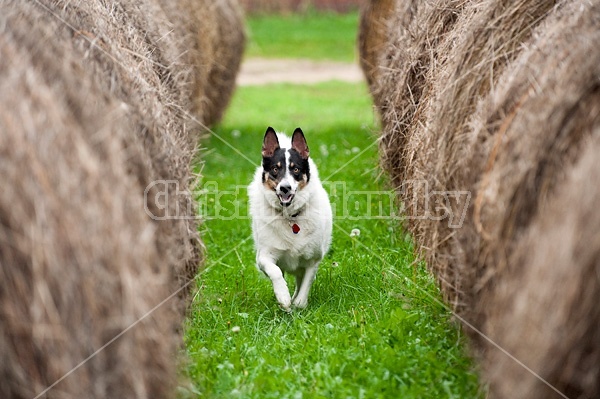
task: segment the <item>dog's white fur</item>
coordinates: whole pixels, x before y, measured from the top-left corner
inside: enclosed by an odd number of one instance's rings
[[[292,189],[296,190],[292,203],[286,207],[282,206],[275,192],[262,184],[263,166],[257,168],[252,182],[248,188],[253,235],[255,244],[257,267],[269,277],[272,282],[276,298],[282,308],[289,311],[292,306],[299,308],[306,308],[308,301],[308,295],[319,265],[330,246],[332,230],[332,211],[328,196],[320,181],[315,163],[309,157],[310,180],[303,189],[293,184]],[[284,272],[289,272],[296,277],[296,286],[293,296],[291,296],[284,278]],[[291,149],[291,139],[278,132],[279,147],[287,149]],[[294,234],[291,227],[295,222],[300,228],[299,234]],[[295,183],[293,178],[286,169],[286,179],[291,183]],[[286,156],[286,164],[290,158]]]

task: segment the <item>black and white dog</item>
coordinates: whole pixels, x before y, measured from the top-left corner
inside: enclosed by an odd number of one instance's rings
[[[297,308],[303,308],[307,306],[309,292],[319,265],[330,246],[332,229],[332,212],[328,196],[319,179],[316,166],[309,156],[309,150],[302,130],[298,127],[294,132],[291,139],[286,135],[277,133],[269,126],[264,137],[262,149],[262,165],[257,170],[253,180],[248,189],[253,233],[256,251],[257,267],[271,279],[276,298],[282,308],[289,311],[292,305]],[[297,283],[292,297],[284,279],[284,272],[288,272],[295,276]]]

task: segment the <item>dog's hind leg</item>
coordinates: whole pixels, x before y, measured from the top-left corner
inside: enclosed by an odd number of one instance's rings
[[[302,309],[306,307],[308,303],[308,297],[311,287],[316,275],[318,269],[319,261],[313,263],[306,268],[300,283],[297,277],[297,283],[296,292],[294,296],[293,305],[297,308]]]
[[[272,259],[267,256],[259,256],[257,259],[259,269],[265,273],[270,279],[273,285],[274,292],[277,300],[280,305],[284,310],[289,311],[291,304],[291,297],[281,269],[276,265]]]
[[[296,282],[295,289],[294,293],[292,297],[292,301],[293,303],[298,294],[301,285],[305,275],[305,269],[297,269],[294,273]]]

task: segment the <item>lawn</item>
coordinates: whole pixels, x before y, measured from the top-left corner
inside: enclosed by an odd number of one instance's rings
[[[311,12],[303,14],[293,14],[281,16],[275,16],[269,15],[253,17],[248,20],[248,42],[246,56],[251,57],[278,58],[303,58],[319,60],[329,60],[351,62],[356,60],[356,50],[355,39],[358,21],[358,13],[356,12],[341,15],[332,13],[322,13]]]
[[[197,170],[202,174],[202,191],[198,193],[199,208],[205,219],[200,231],[206,246],[206,267],[197,278],[197,289],[185,329],[186,361],[182,368],[188,382],[180,387],[180,397],[227,398],[482,398],[473,364],[465,352],[465,340],[447,308],[442,304],[438,289],[423,265],[416,262],[410,240],[394,213],[393,195],[378,165],[376,137],[377,125],[365,84],[330,82],[313,86],[277,85],[238,88],[224,120],[203,143]],[[322,263],[305,310],[286,313],[277,306],[270,281],[256,270],[247,201],[246,188],[260,159],[261,140],[268,125],[290,134],[297,126],[303,129],[334,209],[333,247]],[[267,17],[250,21],[251,30]],[[361,235],[351,236],[352,229],[358,229]],[[339,24],[344,25],[347,17],[341,15]],[[355,28],[348,39],[354,40]]]

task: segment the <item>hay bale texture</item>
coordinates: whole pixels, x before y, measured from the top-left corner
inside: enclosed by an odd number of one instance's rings
[[[201,260],[201,246],[190,195],[190,165],[202,127],[218,119],[231,94],[245,39],[236,1],[182,0],[97,1],[1,0],[0,7],[0,172],[2,183],[0,201],[0,398],[33,398],[63,379],[40,397],[57,398],[91,397],[100,398],[161,398],[173,396],[182,318],[186,300],[185,290],[159,306],[193,278]],[[169,180],[169,185],[150,185],[158,180]],[[148,186],[150,202],[144,203],[144,192]],[[175,214],[179,219],[157,220]]]
[[[361,56],[359,60],[361,67],[364,72],[369,87],[373,87],[379,78],[378,57],[383,54],[387,45],[387,35],[390,28],[389,26],[391,18],[394,14],[395,0],[374,0],[367,2],[363,2],[360,14],[358,43]]]
[[[389,171],[408,212],[408,226],[441,287],[443,295],[466,325],[483,366],[484,379],[489,384],[491,397],[548,398],[552,397],[589,398],[600,396],[600,315],[598,310],[600,263],[599,228],[593,205],[600,202],[600,195],[592,183],[598,172],[597,154],[600,120],[600,1],[442,1],[399,1],[381,17],[386,23],[385,44],[376,52],[361,51],[361,56],[375,68],[364,72],[376,77],[369,86],[382,119],[381,152],[383,166]],[[470,202],[447,196],[443,201],[428,200],[426,193],[470,191]],[[459,215],[466,205],[466,217],[460,227],[449,225],[449,217]],[[507,356],[469,326],[478,329],[523,364]],[[379,28],[366,17],[361,38]]]

